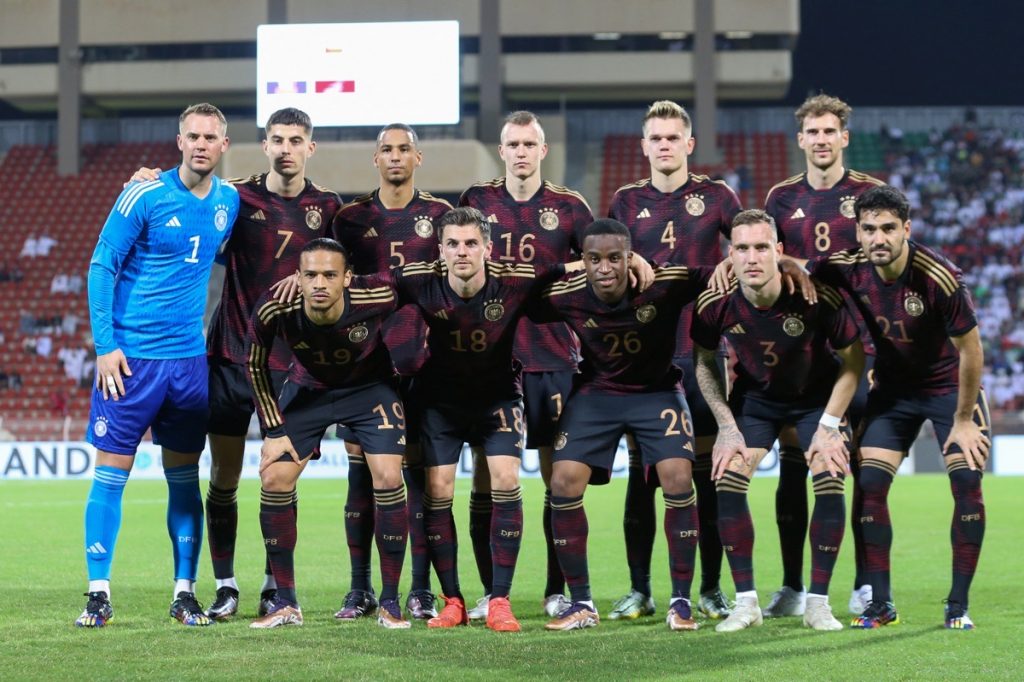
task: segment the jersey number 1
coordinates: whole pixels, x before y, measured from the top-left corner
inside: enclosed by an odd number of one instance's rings
[[[192,252],[190,256],[185,258],[184,261],[188,263],[199,263],[197,256],[199,248],[200,240],[200,235],[196,235],[189,238],[189,240],[193,245]]]

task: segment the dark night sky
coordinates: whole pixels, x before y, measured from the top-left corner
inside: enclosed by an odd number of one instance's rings
[[[801,0],[801,26],[793,61],[793,78],[787,99],[788,104],[798,104],[811,91],[825,91],[863,106],[888,105],[1024,105],[1024,3],[1012,0]]]

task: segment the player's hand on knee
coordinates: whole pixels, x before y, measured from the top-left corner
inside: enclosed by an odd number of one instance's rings
[[[733,268],[731,259],[727,258],[717,265],[709,281],[709,288],[716,293],[724,293],[728,291],[733,273]]]
[[[943,455],[949,455],[951,446],[955,444],[959,445],[963,453],[968,466],[972,471],[983,469],[987,460],[991,443],[989,438],[973,420],[964,420],[954,419],[953,426],[947,439],[943,446]]]
[[[97,389],[101,391],[104,401],[112,397],[116,402],[120,397],[125,395],[123,376],[131,376],[132,373],[128,365],[127,360],[122,351],[118,348],[108,353],[97,356],[96,365],[96,381]]]
[[[298,272],[281,280],[272,285],[270,289],[271,294],[279,303],[288,303],[296,299],[300,289]]]
[[[819,425],[814,435],[810,446],[805,453],[809,467],[816,462],[824,465],[832,477],[849,472],[849,452],[842,432],[835,428]]]
[[[261,459],[259,469],[260,475],[271,465],[281,460],[283,456],[288,456],[297,466],[301,461],[289,437],[286,435],[279,437],[268,437],[265,439],[261,449]]]
[[[162,171],[160,168],[154,168],[140,167],[131,177],[129,181],[122,186],[125,187],[134,182],[146,182],[158,179],[159,175]]]
[[[738,428],[734,425],[728,427],[720,428],[712,451],[712,479],[717,480],[722,478],[729,466],[737,457],[746,462],[749,456],[744,439]]]

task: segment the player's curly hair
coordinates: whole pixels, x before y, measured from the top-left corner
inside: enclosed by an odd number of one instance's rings
[[[802,131],[805,119],[809,117],[817,117],[833,113],[839,120],[841,130],[846,130],[852,111],[852,107],[839,98],[822,93],[807,98],[800,107],[796,110],[795,115],[798,131]]]
[[[854,202],[854,213],[859,223],[862,211],[890,211],[903,222],[909,221],[910,213],[910,203],[900,190],[888,185],[882,185],[870,188],[859,196]]]

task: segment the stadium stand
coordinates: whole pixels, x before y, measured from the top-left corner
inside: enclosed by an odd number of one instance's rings
[[[8,198],[0,207],[0,245],[7,256],[0,265],[0,333],[5,341],[0,352],[0,411],[2,428],[19,440],[82,439],[88,415],[91,373],[86,376],[95,360],[89,328],[85,280],[96,237],[124,180],[140,165],[170,167],[176,163],[175,149],[165,144],[89,145],[84,150],[81,174],[63,178],[57,175],[54,147],[13,146],[0,163],[0,182]]]

